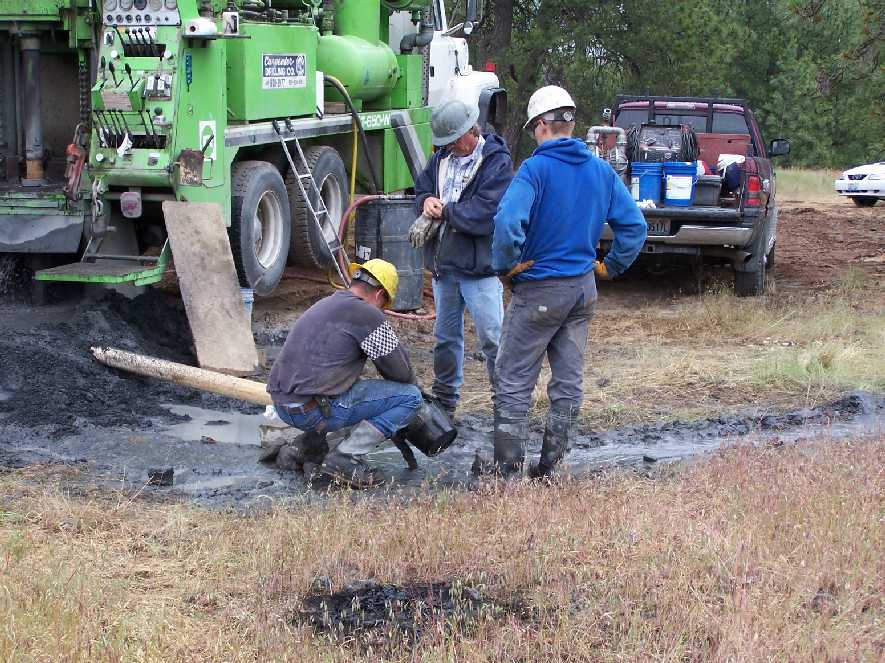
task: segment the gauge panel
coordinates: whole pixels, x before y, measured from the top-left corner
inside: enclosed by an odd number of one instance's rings
[[[103,21],[106,26],[177,26],[181,23],[177,0],[105,0],[100,4],[103,8]]]

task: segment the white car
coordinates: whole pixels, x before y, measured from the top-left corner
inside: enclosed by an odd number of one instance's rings
[[[857,205],[861,207],[867,207],[875,205],[878,199],[885,200],[885,162],[878,162],[853,168],[845,171],[839,179],[834,182],[837,194],[849,197]]]

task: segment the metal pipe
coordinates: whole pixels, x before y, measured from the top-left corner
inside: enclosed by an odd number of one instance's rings
[[[20,45],[22,54],[24,89],[25,151],[26,165],[26,176],[22,181],[22,185],[37,186],[43,183],[44,177],[43,161],[44,151],[41,111],[40,58],[40,41],[38,37],[30,36],[21,39]]]

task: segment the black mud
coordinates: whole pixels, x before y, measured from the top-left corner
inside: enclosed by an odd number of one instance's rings
[[[181,300],[152,289],[133,300],[116,293],[105,294],[99,301],[82,300],[78,303],[36,307],[0,300],[0,423],[34,429],[51,438],[77,433],[88,427],[128,427],[138,430],[152,428],[157,421],[179,421],[183,419],[162,407],[161,403],[179,403],[226,410],[232,407],[249,408],[220,397],[111,370],[97,363],[89,352],[90,346],[103,345],[186,363],[194,363],[189,328]]]
[[[321,588],[304,599],[302,610],[295,614],[292,620],[293,624],[310,626],[317,634],[326,636],[335,641],[346,642],[361,649],[382,649],[393,648],[402,643],[415,644],[431,632],[435,634],[467,631],[481,619],[494,618],[506,613],[515,613],[518,617],[527,612],[517,605],[502,604],[484,595],[480,588],[448,582],[442,582],[401,586],[364,581],[350,585],[339,591],[331,594]]]
[[[38,306],[0,297],[0,470],[44,464],[73,465],[82,483],[151,495],[158,499],[184,499],[215,508],[263,508],[279,502],[314,500],[331,486],[306,480],[303,474],[259,464],[259,425],[266,422],[259,407],[109,369],[92,359],[89,346],[106,345],[191,364],[195,363],[184,309],[179,299],[158,289],[134,299],[108,293],[97,299]],[[696,421],[676,421],[598,431],[580,430],[563,470],[577,477],[612,467],[631,467],[647,473],[669,462],[699,456],[734,443],[793,443],[808,438],[881,436],[885,430],[885,395],[858,392],[822,406],[781,413],[763,409]],[[368,458],[391,478],[381,493],[432,489],[436,486],[463,487],[471,482],[470,469],[477,452],[490,453],[492,425],[490,413],[469,413],[458,418],[459,438],[439,457],[425,458],[418,453],[419,469],[408,471],[397,449],[388,446]],[[530,461],[540,452],[543,421],[534,422],[527,444]],[[169,471],[172,485],[154,478],[157,470]]]

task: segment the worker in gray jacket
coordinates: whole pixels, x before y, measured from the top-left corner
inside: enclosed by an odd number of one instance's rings
[[[408,355],[382,312],[395,300],[398,283],[396,268],[385,260],[373,259],[361,265],[351,264],[352,281],[349,289],[336,292],[313,305],[294,324],[271,371],[267,387],[279,417],[288,424],[308,433],[308,453],[324,475],[359,488],[370,488],[381,483],[383,477],[365,462],[364,456],[412,422],[423,402]],[[353,426],[349,435],[327,454],[326,433]],[[360,380],[367,359],[372,361],[383,379]]]

